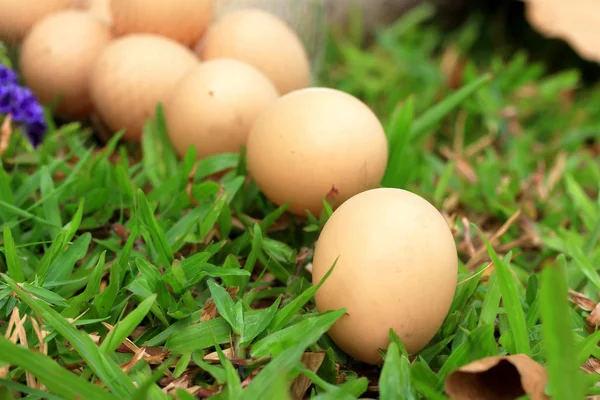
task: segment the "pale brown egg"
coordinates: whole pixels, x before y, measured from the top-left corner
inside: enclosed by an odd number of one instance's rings
[[[0,0],[0,40],[12,44],[21,42],[25,36],[37,21],[50,14],[76,5],[77,0]]]
[[[110,8],[110,0],[80,0],[80,5],[83,9],[87,10],[92,14],[101,20],[107,23],[112,23],[112,16]]]
[[[247,161],[249,173],[266,196],[278,206],[290,201],[288,212],[304,217],[307,210],[317,217],[323,207],[323,199],[327,198],[334,207],[358,193],[378,186],[384,174],[388,158],[388,145],[384,129],[375,114],[360,100],[342,91],[326,88],[307,88],[290,93],[280,98],[257,119],[249,135],[247,146]]]
[[[219,59],[200,64],[182,79],[164,105],[169,136],[178,154],[183,157],[191,146],[195,146],[197,158],[201,159],[211,155],[240,151],[241,146],[245,145],[248,134],[254,122],[263,110],[278,98],[279,94],[270,80],[254,67],[240,61],[231,59]]]
[[[76,118],[88,116],[92,109],[89,90],[90,75],[95,62],[103,49],[110,43],[112,36],[107,25],[86,11],[74,10],[66,10],[49,15],[38,22],[24,39],[20,55],[20,68],[25,82],[45,105],[56,106],[56,113],[67,118]]]
[[[294,31],[281,19],[273,14],[257,9],[242,9],[225,14],[210,27],[205,36],[196,48],[203,60],[208,60],[220,58],[235,58],[252,65],[260,70],[273,81],[278,90],[282,95],[309,86],[311,82],[311,71],[309,59],[301,41]]]
[[[205,31],[212,18],[214,5],[212,0],[109,0],[113,19],[114,28],[117,35],[122,35],[134,33],[154,33],[170,38],[190,47],[194,45]]]
[[[93,69],[90,82],[91,98],[97,112],[111,130],[117,131],[126,128],[124,139],[135,141],[140,140],[147,119],[154,116],[158,103],[164,103],[180,80],[200,62],[192,51],[175,41],[154,34],[132,34],[112,41],[100,55]]]
[[[317,285],[335,263],[335,269],[315,295],[316,306],[320,312],[345,308],[347,312],[329,330],[330,337],[341,349],[354,358],[370,364],[375,364],[381,361],[378,349],[387,349],[389,342],[389,330],[393,329],[402,340],[409,354],[416,354],[433,338],[445,319],[453,300],[457,283],[458,260],[455,242],[446,220],[436,208],[420,196],[402,189],[380,188],[361,193],[349,199],[334,212],[325,225],[317,241],[312,270],[312,282]]]

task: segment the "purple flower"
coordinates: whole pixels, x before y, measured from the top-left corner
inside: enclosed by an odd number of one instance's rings
[[[18,84],[18,81],[16,73],[5,65],[1,63],[0,64],[0,88],[1,86],[10,85],[14,85]]]
[[[20,125],[25,129],[25,133],[32,145],[36,147],[41,143],[47,128],[43,109],[33,92],[29,89],[18,85],[16,74],[5,66],[0,63],[0,113],[6,115],[10,114],[14,122]]]
[[[4,115],[8,114],[12,112],[12,95],[14,86],[10,85],[0,85],[0,113],[4,114]]]

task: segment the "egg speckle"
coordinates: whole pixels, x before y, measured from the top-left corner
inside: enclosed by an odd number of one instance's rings
[[[212,0],[110,0],[115,32],[118,36],[133,33],[150,33],[159,34],[177,41],[187,46],[191,46],[196,43],[207,27],[211,20],[214,6]]]
[[[92,109],[89,91],[89,81],[93,66],[100,53],[109,43],[112,37],[108,26],[87,12],[76,10],[67,10],[52,14],[39,21],[28,34],[23,42],[20,59],[20,67],[25,82],[45,105],[56,105],[56,113],[65,117],[85,117]]]
[[[37,21],[48,15],[57,11],[63,10],[75,5],[77,0],[0,0],[0,40],[10,43],[20,43],[28,32]]]
[[[334,212],[325,225],[317,242],[313,263],[312,282],[318,284],[335,262],[335,269],[315,295],[316,306],[320,312],[344,308],[348,311],[330,328],[329,335],[338,346],[351,356],[366,363],[375,364],[381,361],[378,349],[388,349],[390,328],[399,335],[410,355],[418,352],[430,341],[441,326],[450,308],[457,284],[458,262],[456,246],[448,224],[439,211],[423,198],[404,189],[378,188],[361,193],[348,200]]]
[[[210,27],[205,36],[196,48],[204,61],[219,58],[234,58],[249,63],[260,70],[273,81],[278,90],[282,95],[292,91],[310,86],[311,72],[309,58],[301,41],[294,31],[281,19],[275,15],[258,9],[242,9],[226,13]]]
[[[231,59],[219,59],[206,62],[194,68],[177,86],[165,104],[165,114],[170,138],[178,154],[184,157],[190,146],[195,145],[197,158],[201,159],[211,155],[229,152],[238,152],[241,146],[245,145],[248,134],[255,120],[262,111],[280,96],[270,80],[254,67],[240,61]]]
[[[307,88],[290,93],[280,98],[258,118],[249,134],[247,146],[247,162],[250,175],[265,195],[278,206],[290,201],[287,211],[304,217],[307,210],[317,217],[322,209],[325,197],[335,207],[355,194],[378,186],[384,174],[388,157],[388,145],[384,129],[376,116],[363,102],[344,92],[327,88]]]
[[[154,34],[132,34],[115,40],[104,49],[93,69],[90,84],[92,101],[98,114],[111,129],[115,131],[125,128],[124,139],[136,141],[140,139],[146,120],[154,115],[158,103],[164,103],[179,81],[200,62],[192,51],[175,41]]]

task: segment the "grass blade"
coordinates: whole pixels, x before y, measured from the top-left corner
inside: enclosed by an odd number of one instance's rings
[[[242,393],[241,400],[261,400],[274,398],[268,396],[272,389],[272,387],[279,379],[286,379],[292,370],[300,361],[305,349],[304,344],[300,344],[285,350],[276,357],[259,373]]]
[[[408,146],[410,140],[411,128],[414,116],[414,99],[412,96],[403,104],[396,108],[391,118],[390,126],[387,128],[387,132],[389,143],[389,158],[388,163],[382,183],[385,187],[400,187],[401,178],[406,167],[404,164],[404,154]]]
[[[55,189],[52,178],[47,166],[43,166],[41,170],[40,186],[42,197],[47,199],[43,204],[45,218],[55,226],[50,228],[51,236],[53,239],[58,234],[62,225],[61,213],[59,207],[59,200],[56,196],[52,196]]]
[[[241,338],[241,346],[247,346],[266,329],[276,315],[281,299],[281,295],[271,306],[264,310],[260,310],[260,319],[254,324],[249,324],[247,321]]]
[[[25,278],[19,261],[14,240],[10,228],[5,224],[3,233],[4,247],[4,251],[6,259],[8,271],[8,275],[16,281],[19,282],[24,282]]]
[[[138,189],[138,203],[140,220],[150,236],[154,246],[158,251],[160,261],[165,268],[173,262],[174,258],[173,252],[168,242],[165,234],[158,224],[155,218],[151,207],[144,193],[141,189]]]
[[[150,311],[150,310],[156,299],[157,295],[153,295],[143,301],[129,314],[125,318],[115,325],[114,329],[110,332],[100,346],[100,350],[104,351],[105,354],[109,354],[116,350],[124,341],[138,326]]]
[[[299,296],[278,312],[269,327],[270,332],[274,332],[280,330],[294,317],[305,304],[312,299],[317,291],[322,286],[333,271],[337,262],[337,258],[334,264],[317,285],[311,287],[305,291]]]
[[[489,255],[495,267],[495,273],[496,273],[504,307],[513,335],[516,352],[525,354],[531,356],[531,350],[528,333],[525,315],[519,299],[516,283],[508,266],[504,261],[500,259],[488,240],[480,230],[480,234],[486,246]]]
[[[578,372],[577,354],[574,343],[570,318],[568,299],[568,287],[566,277],[566,259],[564,255],[559,255],[556,264],[546,266],[541,274],[540,297],[541,301],[540,305],[544,343],[548,365],[549,385],[553,399],[559,400],[578,399],[586,398]]]
[[[498,310],[501,297],[500,285],[498,284],[497,273],[494,271],[488,280],[487,291],[483,303],[479,319],[478,326],[485,325],[493,325],[495,322],[498,315]]]
[[[490,74],[486,74],[453,93],[440,103],[432,107],[420,117],[413,122],[410,134],[410,139],[414,140],[418,137],[430,131],[447,115],[469,97],[489,82],[491,81],[492,77]]]
[[[573,258],[576,265],[587,278],[591,284],[593,284],[596,288],[596,290],[600,290],[600,275],[586,256],[581,248],[574,243],[572,235],[568,235],[566,241],[567,249]]]
[[[388,348],[379,380],[380,395],[382,399],[391,400],[404,400],[415,399],[414,395],[412,392],[410,378],[410,364],[409,360],[401,355],[399,347],[395,342],[391,342]]]
[[[76,375],[65,369],[49,357],[37,352],[35,352],[21,345],[14,344],[0,335],[0,360],[11,365],[17,366],[31,373],[51,391],[56,393],[60,393],[62,397],[66,397],[70,399],[108,400],[116,398],[100,388],[81,379]]]
[[[230,324],[232,328],[237,334],[241,334],[241,328],[238,324],[237,321],[234,301],[226,290],[215,282],[211,278],[208,282],[208,286],[216,307],[220,315]]]
[[[94,372],[110,389],[114,394],[121,398],[128,398],[133,392],[135,388],[131,380],[119,367],[116,363],[101,353],[99,349],[94,343],[89,336],[79,331],[54,310],[44,303],[35,299],[23,290],[11,279],[2,273],[1,275],[16,294],[25,303],[45,320],[47,324],[53,328],[69,341],[73,347],[86,362],[87,364]]]
[[[342,316],[346,313],[345,309],[321,313],[320,315],[308,317],[303,321],[267,336],[254,344],[251,351],[252,356],[259,358],[277,354],[286,349],[296,345],[301,344],[306,348],[314,343]]]

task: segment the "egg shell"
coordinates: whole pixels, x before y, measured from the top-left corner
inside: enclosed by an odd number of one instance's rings
[[[80,7],[88,11],[93,15],[105,22],[111,24],[112,22],[112,16],[110,8],[110,0],[80,0]]]
[[[113,19],[114,29],[117,35],[124,35],[134,33],[154,33],[170,38],[190,47],[196,43],[204,32],[212,19],[214,5],[212,0],[110,0],[110,6]]]
[[[261,71],[273,81],[278,90],[282,95],[298,89],[304,88],[310,85],[311,73],[309,58],[301,41],[294,31],[281,19],[275,15],[262,10],[249,8],[234,11],[225,14],[211,26],[201,42],[195,47],[203,60],[208,60],[220,58],[234,58],[249,63]]]
[[[9,43],[20,43],[35,23],[44,17],[55,12],[66,9],[75,5],[77,0],[0,0],[0,40]]]
[[[112,38],[109,27],[88,12],[76,10],[66,10],[49,15],[38,22],[24,39],[20,55],[20,67],[25,83],[38,97],[44,105],[57,105],[56,113],[67,118],[86,117],[92,109],[89,91],[90,75],[95,62],[101,52],[110,42]]]
[[[280,98],[257,119],[248,137],[247,150],[247,163],[250,174],[258,186],[271,201],[280,206],[289,201],[288,212],[304,217],[307,210],[317,217],[323,208],[323,199],[332,193],[328,200],[335,208],[355,194],[378,186],[385,172],[388,156],[388,145],[384,129],[375,114],[360,100],[339,90],[327,88],[308,88],[292,92]]]
[[[253,123],[263,110],[278,98],[279,94],[270,80],[254,67],[235,59],[219,59],[200,64],[182,79],[164,105],[169,136],[178,154],[183,157],[191,146],[195,146],[198,160],[216,154],[238,152],[241,146],[246,144],[246,140]]]
[[[142,135],[143,128],[148,118],[154,116],[158,103],[164,103],[181,79],[200,62],[193,52],[176,41],[153,34],[132,34],[112,41],[100,55],[93,69],[90,82],[91,96],[95,109],[108,127],[115,131],[125,128],[124,140],[139,141]]]
[[[337,209],[327,221],[317,241],[313,263],[312,282],[317,285],[335,263],[335,269],[315,295],[316,306],[320,312],[345,308],[348,312],[330,328],[329,335],[340,348],[354,358],[370,364],[378,364],[381,360],[378,349],[388,349],[390,327],[398,334],[410,354],[416,354],[430,341],[441,326],[450,308],[456,288],[458,272],[458,260],[455,242],[447,222],[436,208],[420,196],[402,189],[378,188],[354,196]]]

